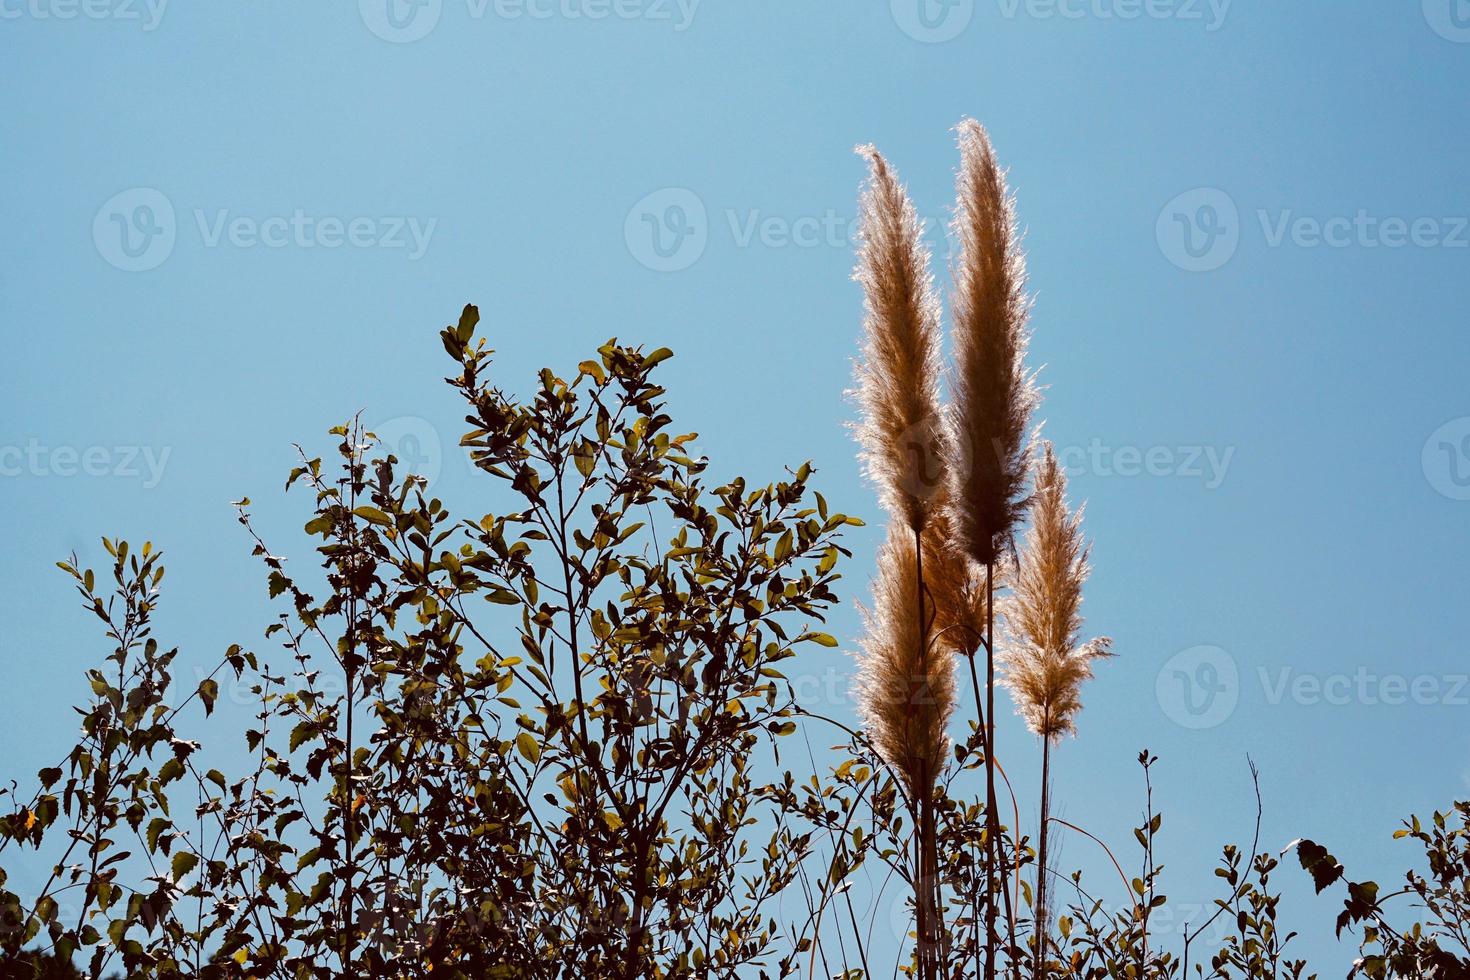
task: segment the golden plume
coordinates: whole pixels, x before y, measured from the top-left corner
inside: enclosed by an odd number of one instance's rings
[[[955,658],[922,648],[916,641],[916,627],[921,615],[932,619],[932,608],[922,609],[918,593],[915,550],[911,534],[899,525],[890,525],[888,538],[880,549],[872,609],[861,608],[865,629],[860,648],[857,690],[860,712],[877,751],[900,776],[914,799],[926,799],[949,753],[948,724],[955,705]]]
[[[1023,509],[1024,486],[1031,455],[1030,417],[1038,399],[1036,385],[1023,364],[1028,342],[1025,264],[1016,229],[1014,207],[986,131],[971,118],[958,125],[962,163],[957,186],[957,208],[952,228],[961,249],[954,271],[953,301],[955,366],[950,385],[954,401],[948,433],[955,531],[964,551],[978,564],[992,564],[1003,550]]]
[[[1082,624],[1080,609],[1083,586],[1090,572],[1089,549],[1081,530],[1082,512],[1069,513],[1065,499],[1066,479],[1048,442],[1039,462],[1035,490],[1031,503],[1031,522],[1012,593],[1004,607],[1009,642],[1003,652],[1004,683],[1011,691],[1019,712],[1032,732],[1049,741],[1075,731],[1075,719],[1081,707],[1080,686],[1092,677],[1092,663],[1110,654],[1110,640],[1101,637],[1078,645]]]
[[[987,624],[987,591],[983,568],[972,563],[959,546],[953,528],[953,520],[946,492],[940,494],[935,512],[923,535],[925,588],[933,605],[932,632],[934,642],[941,651],[972,657],[982,646]],[[996,566],[996,589],[1004,586],[1004,566]]]
[[[861,198],[861,240],[854,278],[865,290],[863,359],[856,368],[856,391],[862,417],[856,432],[865,469],[876,485],[884,508],[912,531],[921,531],[933,511],[932,498],[944,479],[939,466],[939,307],[929,267],[929,251],[922,242],[923,227],[905,191],[883,157],[870,145],[857,150],[869,161],[870,176]]]

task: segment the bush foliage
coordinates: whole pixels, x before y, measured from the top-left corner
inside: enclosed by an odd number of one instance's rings
[[[489,383],[492,351],[476,336],[478,312],[470,306],[442,335],[468,415],[463,445],[506,503],[495,512],[455,516],[354,421],[334,429],[335,459],[302,458],[286,485],[307,494],[320,569],[294,576],[257,531],[245,499],[238,513],[281,614],[265,629],[269,653],[232,645],[200,684],[180,687],[176,655],[152,634],[165,571],[159,550],[107,540],[110,569],[59,563],[105,631],[112,652],[91,671],[78,744],[39,776],[39,789],[0,806],[0,848],[34,848],[56,857],[43,886],[21,896],[0,869],[0,946],[4,976],[124,975],[130,977],[321,977],[678,978],[894,975],[869,944],[871,914],[851,886],[864,866],[912,880],[912,809],[864,732],[850,730],[838,764],[800,779],[781,764],[781,747],[832,729],[798,702],[783,670],[803,646],[835,647],[821,623],[835,601],[843,529],[859,522],[829,508],[804,464],[774,483],[705,485],[706,462],[686,454],[692,435],[676,434],[652,375],[669,353],[607,343],[566,378],[544,369],[524,402]],[[997,963],[982,963],[985,814],[983,737],[973,722],[942,782],[936,808],[943,913],[937,958],[947,976],[1301,978],[1272,890],[1280,856],[1225,847],[1219,872],[1225,890],[1210,918],[1172,950],[1150,933],[1150,915],[1166,901],[1152,849],[1162,827],[1142,754],[1149,814],[1136,833],[1141,873],[1123,877],[1131,905],[1114,914],[1074,874],[1051,885],[1067,906],[1052,922],[1030,922],[1036,861],[1014,805],[1003,797],[999,849],[1007,935]],[[1429,869],[1383,897],[1373,882],[1351,882],[1323,846],[1301,841],[1297,853],[1319,888],[1347,887],[1339,929],[1361,929],[1365,977],[1465,977],[1469,803],[1400,832],[1425,848]],[[248,768],[228,774],[208,765],[202,745],[181,735],[215,711],[225,684],[246,696]],[[1395,928],[1384,904],[1401,895],[1417,900],[1427,921]],[[896,967],[912,973],[918,954],[907,944]]]

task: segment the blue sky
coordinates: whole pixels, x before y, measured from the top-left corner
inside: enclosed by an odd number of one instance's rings
[[[100,534],[150,538],[169,554],[162,636],[200,666],[233,642],[256,643],[272,612],[228,501],[249,494],[275,549],[306,558],[302,499],[279,494],[295,440],[326,451],[325,429],[355,411],[424,460],[446,502],[468,514],[486,487],[458,453],[459,417],[435,332],[467,302],[478,302],[511,389],[544,364],[570,369],[610,335],[677,351],[662,370],[674,414],[721,474],[768,478],[809,457],[833,505],[872,520],[853,537],[846,597],[865,594],[880,522],[843,425],[862,300],[849,278],[860,143],[874,141],[902,173],[922,213],[941,222],[952,197],[954,123],[971,114],[989,127],[1017,192],[1037,298],[1033,362],[1044,366],[1046,434],[1059,445],[1097,545],[1086,614],[1118,651],[1089,690],[1079,738],[1058,752],[1058,797],[1068,817],[1126,850],[1142,802],[1134,758],[1144,745],[1161,756],[1154,789],[1166,816],[1161,844],[1180,918],[1212,897],[1218,844],[1250,837],[1249,754],[1262,769],[1266,847],[1319,837],[1359,876],[1396,879],[1411,850],[1389,840],[1399,818],[1467,795],[1465,556],[1470,545],[1470,333],[1465,330],[1470,256],[1470,5],[1461,0],[1385,4],[1232,0],[922,0],[845,4],[653,0],[452,0],[190,5],[134,0],[2,0],[0,46],[6,79],[0,164],[0,324],[5,340],[0,485],[8,532],[0,560],[3,776],[20,778],[53,760],[102,643],[53,561],[72,550],[100,565]],[[1286,914],[1323,975],[1336,975],[1351,953],[1330,938],[1335,907],[1285,870]],[[848,661],[834,653],[804,666],[812,698],[841,713]],[[1013,773],[1030,773],[1036,747],[1008,715],[999,735]],[[1105,865],[1076,838],[1064,854],[1101,885]],[[851,649],[857,616],[849,603],[833,624]]]

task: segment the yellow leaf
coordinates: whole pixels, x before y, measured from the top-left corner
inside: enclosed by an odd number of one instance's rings
[[[522,732],[516,735],[515,743],[520,754],[533,764],[538,763],[540,756],[540,748],[534,736],[527,732]]]

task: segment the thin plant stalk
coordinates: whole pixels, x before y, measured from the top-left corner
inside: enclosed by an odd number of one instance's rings
[[[933,845],[933,799],[932,776],[925,766],[918,803],[920,810],[917,821],[915,879],[914,888],[918,929],[920,972],[921,980],[937,977],[937,967],[935,962],[933,882],[930,876]],[[916,617],[918,663],[922,666],[927,659],[927,631],[924,612],[924,595],[922,529],[916,526],[913,535],[915,561]]]
[[[987,605],[986,640],[987,662],[986,693],[986,822],[986,888],[987,892],[986,919],[987,952],[986,971],[987,980],[993,980],[996,974],[995,960],[998,936],[996,929],[995,872],[998,868],[998,849],[999,823],[996,812],[995,769],[995,713],[994,702],[995,680],[994,614],[994,560],[986,563]]]
[[[1039,839],[1038,846],[1037,896],[1035,913],[1037,946],[1034,980],[1043,980],[1045,968],[1049,920],[1048,908],[1047,869],[1049,832],[1048,828],[1050,801],[1050,763],[1052,739],[1046,737],[1043,742]]]

